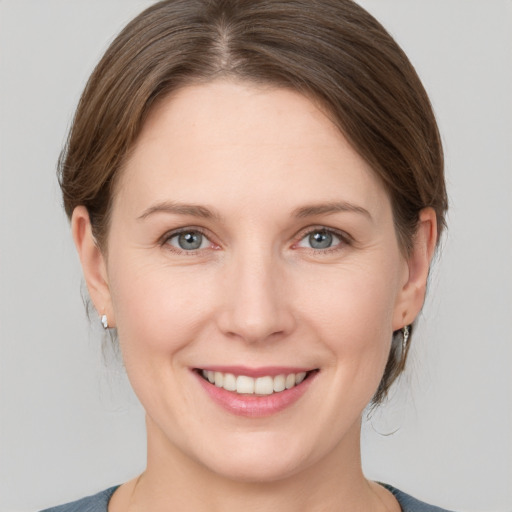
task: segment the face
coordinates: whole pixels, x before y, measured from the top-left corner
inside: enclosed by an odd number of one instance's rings
[[[159,104],[147,121],[116,189],[108,238],[108,258],[99,257],[104,287],[88,284],[97,309],[108,313],[111,325],[116,325],[128,376],[148,415],[149,452],[170,454],[226,477],[249,480],[273,480],[315,467],[343,454],[350,458],[358,449],[360,415],[376,390],[386,364],[393,330],[401,328],[411,310],[407,294],[410,267],[398,248],[389,199],[383,187],[366,164],[317,106],[296,92],[229,82],[215,82],[182,89]]]

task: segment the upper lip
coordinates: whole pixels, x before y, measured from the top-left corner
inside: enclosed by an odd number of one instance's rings
[[[306,367],[276,366],[254,367],[250,367],[239,365],[235,366],[219,365],[209,365],[205,366],[197,367],[194,369],[201,370],[225,373],[230,373],[236,375],[242,375],[255,378],[259,377],[268,376],[274,377],[278,375],[287,375],[296,373],[307,372],[317,369],[318,368]]]

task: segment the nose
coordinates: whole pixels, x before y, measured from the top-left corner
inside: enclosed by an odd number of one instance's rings
[[[233,257],[224,275],[222,308],[218,316],[218,326],[224,334],[232,338],[237,338],[249,343],[261,342],[278,339],[286,336],[294,329],[295,321],[291,300],[291,293],[290,284],[286,278],[286,273],[280,264],[272,255],[261,250],[243,252]]]

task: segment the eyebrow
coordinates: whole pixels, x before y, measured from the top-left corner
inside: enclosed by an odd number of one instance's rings
[[[333,202],[309,205],[295,209],[293,215],[298,218],[301,218],[319,215],[330,214],[341,212],[349,212],[361,214],[367,217],[369,220],[374,221],[369,211],[362,207],[348,202],[342,201],[340,202]]]
[[[180,215],[186,215],[208,219],[220,219],[220,215],[216,212],[202,205],[164,201],[148,208],[136,219],[143,220],[152,215],[158,213],[164,213]],[[331,214],[342,212],[349,212],[361,214],[373,221],[371,214],[364,208],[345,201],[307,205],[296,209],[291,214],[297,218],[303,218],[320,215]]]
[[[217,219],[221,217],[215,212],[206,207],[199,205],[165,201],[147,208],[136,220],[143,220],[152,215],[158,213],[163,213],[193,216],[208,219]]]

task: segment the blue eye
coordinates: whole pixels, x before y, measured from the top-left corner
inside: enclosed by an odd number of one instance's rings
[[[180,250],[185,251],[193,251],[202,249],[206,248],[211,245],[210,241],[200,231],[194,230],[187,230],[175,234],[171,236],[167,239],[167,243],[172,246]]]
[[[342,238],[331,231],[326,229],[317,229],[310,232],[305,236],[301,240],[297,246],[302,247],[311,248],[315,250],[323,250],[332,248],[337,246],[342,243]]]

